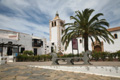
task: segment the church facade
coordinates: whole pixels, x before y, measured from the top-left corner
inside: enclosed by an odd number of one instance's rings
[[[58,52],[62,52],[64,54],[75,53],[73,54],[82,53],[84,50],[84,42],[82,38],[81,37],[77,38],[77,43],[78,49],[76,50],[73,49],[72,41],[70,42],[68,47],[66,51],[64,48],[64,44],[63,46],[61,40],[63,34],[62,33],[63,30],[65,30],[65,27],[62,25],[65,24],[65,20],[60,19],[59,15],[60,14],[56,13],[55,18],[49,22],[50,36],[50,41],[53,46],[54,44],[54,47],[52,47],[51,52],[54,51],[58,53]],[[105,51],[114,52],[120,50],[120,45],[119,47],[120,43],[120,27],[113,27],[115,28],[110,28],[107,30],[111,32],[111,33],[114,37],[114,44],[110,43],[112,44],[107,44],[109,43],[105,42],[101,39],[100,38],[101,44],[101,45],[97,42],[95,40],[94,44],[94,46],[91,40],[89,38],[89,45],[88,43],[89,49],[90,50],[101,51]]]

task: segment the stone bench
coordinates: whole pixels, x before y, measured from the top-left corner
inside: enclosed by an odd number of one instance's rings
[[[59,65],[58,61],[61,60],[67,60],[67,65],[73,65],[74,63],[73,64],[74,59],[72,58],[53,58],[52,61],[53,63],[51,64],[55,65]]]
[[[66,60],[68,62],[65,64],[70,65],[74,65],[74,60],[79,60],[77,59],[83,60],[84,63],[82,64],[92,64],[90,63],[89,62],[89,55],[93,52],[89,51],[85,51],[87,52],[83,53],[83,57],[74,57],[62,58],[58,58],[57,54],[55,53],[51,53],[52,57],[52,64],[55,65],[59,65],[58,61],[61,60]]]

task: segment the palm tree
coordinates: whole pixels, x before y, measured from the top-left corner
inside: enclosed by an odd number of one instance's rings
[[[94,44],[94,40],[98,41],[100,44],[100,39],[101,37],[104,41],[109,43],[110,44],[111,42],[114,43],[112,39],[114,38],[112,34],[105,28],[108,27],[109,27],[109,23],[105,20],[107,19],[98,19],[99,16],[103,16],[103,14],[101,13],[99,13],[95,15],[92,17],[91,15],[94,11],[94,9],[85,9],[85,10],[81,12],[79,11],[75,11],[75,16],[72,16],[69,18],[75,21],[72,23],[68,23],[64,24],[64,26],[68,26],[63,32],[62,43],[65,44],[65,48],[66,50],[70,42],[74,38],[82,37],[82,38],[84,41],[84,49],[85,51],[89,50],[88,45],[88,39],[90,38]]]

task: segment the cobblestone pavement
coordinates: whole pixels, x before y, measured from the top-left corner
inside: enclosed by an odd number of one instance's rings
[[[120,78],[111,77],[107,77],[101,76],[93,75],[82,73],[64,72],[66,71],[58,71],[45,69],[37,68],[28,67],[27,65],[16,65],[10,64],[6,64],[4,65],[0,65],[0,80],[120,80]]]

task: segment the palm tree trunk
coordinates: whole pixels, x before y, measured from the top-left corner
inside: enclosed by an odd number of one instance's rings
[[[88,48],[88,36],[89,35],[85,34],[84,39],[84,51],[90,50]]]

